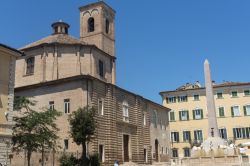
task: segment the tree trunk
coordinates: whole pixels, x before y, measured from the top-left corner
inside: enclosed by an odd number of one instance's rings
[[[42,146],[42,166],[44,166],[44,146]]]
[[[28,151],[27,154],[27,158],[28,166],[30,166],[31,153],[31,151]]]
[[[84,142],[82,142],[82,158],[81,156],[82,162],[84,162],[86,161],[86,143]]]

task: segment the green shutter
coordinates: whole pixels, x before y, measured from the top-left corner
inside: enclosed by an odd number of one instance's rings
[[[233,136],[235,140],[236,138],[236,128],[233,128]]]
[[[246,133],[245,128],[242,128],[242,132],[243,138],[246,138]]]
[[[246,128],[246,137],[249,138],[250,137],[249,132],[250,128],[248,128],[250,127]]]
[[[189,111],[187,109],[187,120],[189,120]]]
[[[231,108],[231,114],[233,118],[234,116],[234,111],[232,106]]]
[[[197,131],[194,131],[194,139],[197,140]]]
[[[203,109],[201,109],[201,119],[203,119]]]
[[[195,121],[195,110],[192,110],[193,114],[193,118]]]
[[[179,132],[177,132],[177,142],[179,142]]]
[[[189,138],[188,136],[190,142],[191,140],[191,132],[189,130],[188,132]]]
[[[179,120],[181,121],[182,120],[181,117],[181,111],[179,111]]]
[[[244,113],[245,117],[246,115],[247,117],[246,106],[243,106]]]

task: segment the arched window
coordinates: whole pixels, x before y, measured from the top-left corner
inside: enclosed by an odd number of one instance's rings
[[[105,27],[107,28],[105,28],[107,35],[109,33],[109,29],[110,23],[108,19],[106,19],[106,26]]]
[[[157,113],[154,109],[152,116],[152,123],[153,123],[155,128],[157,128]]]
[[[123,121],[128,122],[129,122],[129,114],[128,109],[129,107],[127,101],[123,101],[122,105],[123,115]]]
[[[88,32],[93,32],[95,29],[95,25],[93,16],[92,18],[91,16],[88,20]]]

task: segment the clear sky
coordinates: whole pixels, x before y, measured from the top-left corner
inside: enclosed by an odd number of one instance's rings
[[[203,62],[207,57],[210,61],[213,79],[217,82],[229,81],[246,82],[250,82],[250,1],[248,0],[137,0],[106,0],[106,2],[116,10],[116,45],[117,67],[117,85],[123,88],[141,95],[156,102],[161,103],[161,98],[158,93],[167,90],[173,90],[185,83],[199,81],[204,85],[203,68]],[[0,42],[11,46],[15,48],[19,48],[29,43],[40,39],[51,34],[51,23],[60,19],[71,25],[70,34],[79,38],[79,12],[78,7],[93,2],[97,2],[94,0],[1,0],[0,9]]]

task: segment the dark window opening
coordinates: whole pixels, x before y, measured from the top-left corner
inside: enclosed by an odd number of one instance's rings
[[[54,110],[54,101],[50,101],[49,104],[49,108],[50,110]]]
[[[99,75],[102,77],[104,77],[104,66],[103,61],[99,60]]]
[[[68,148],[68,140],[66,138],[64,141],[64,149],[67,150]]]
[[[108,19],[106,19],[106,33],[108,34],[109,33],[110,23]]]
[[[26,59],[26,74],[29,75],[34,73],[34,59],[35,61],[34,57],[29,57],[31,58]]]
[[[65,114],[70,113],[70,99],[64,99],[64,112],[67,113]]]
[[[104,162],[104,146],[103,145],[99,145],[99,160],[102,162]]]
[[[88,20],[88,32],[93,32],[95,29],[95,24],[94,26],[95,22],[94,24],[94,18],[92,17],[91,16]]]

